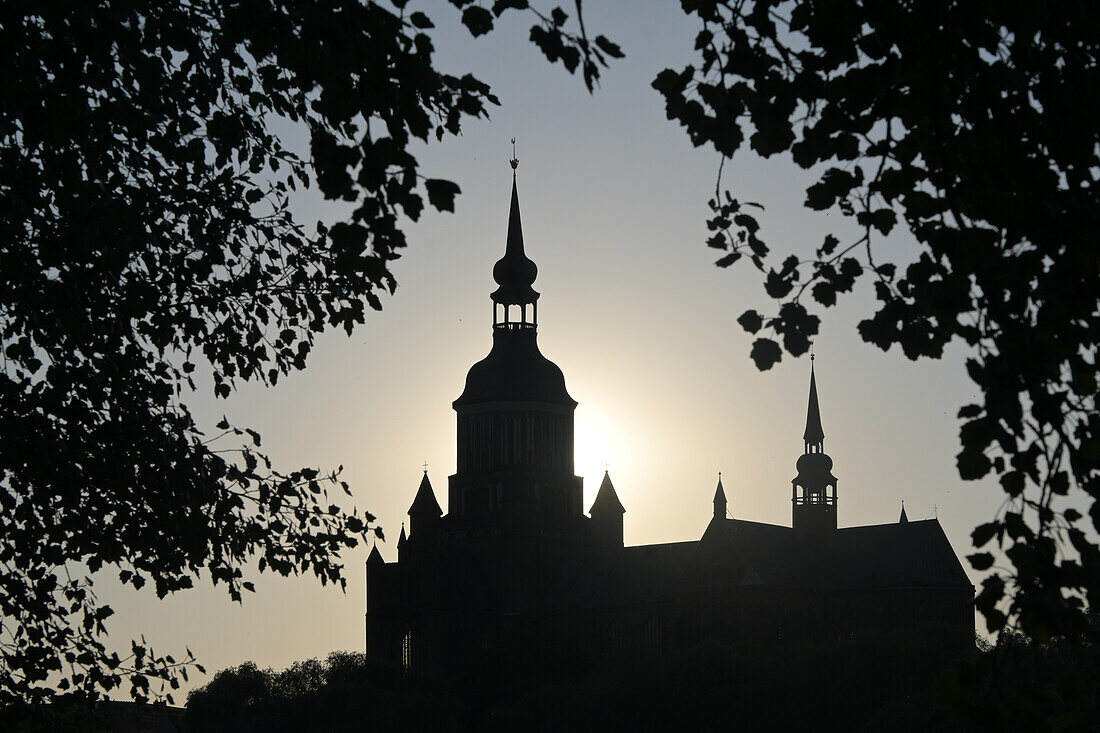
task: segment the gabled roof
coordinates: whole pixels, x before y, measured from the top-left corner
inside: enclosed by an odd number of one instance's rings
[[[414,500],[408,511],[409,516],[418,515],[427,515],[438,517],[442,515],[442,511],[437,501],[432,487],[426,471],[425,471]]]

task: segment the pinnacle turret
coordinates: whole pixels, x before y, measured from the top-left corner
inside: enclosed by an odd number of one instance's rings
[[[625,510],[610,479],[609,472],[605,470],[605,474],[595,499],[589,512],[595,536],[600,544],[612,547],[623,547],[623,518]]]
[[[626,512],[618,497],[607,470],[606,472],[589,513],[593,516],[603,513],[609,513],[616,512],[621,515]]]
[[[719,473],[718,481],[713,501],[713,519],[725,519],[727,515],[727,501],[721,478],[721,473]]]

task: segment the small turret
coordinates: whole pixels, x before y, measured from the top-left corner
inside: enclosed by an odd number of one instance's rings
[[[368,556],[366,563],[368,568],[380,565],[384,565],[384,560],[376,545],[378,544],[374,544],[371,551]]]
[[[902,502],[901,511],[898,523],[908,523],[908,520],[904,505],[904,502]]]
[[[721,478],[721,473],[719,473],[718,483],[716,489],[713,501],[713,519],[725,519],[727,516],[727,501]]]
[[[408,513],[410,518],[408,539],[420,543],[431,539],[437,530],[442,511],[436,498],[426,470],[425,470],[416,495]]]
[[[624,543],[623,536],[623,517],[625,509],[619,499],[607,471],[595,499],[589,512],[593,528],[600,543],[612,546],[622,547]]]

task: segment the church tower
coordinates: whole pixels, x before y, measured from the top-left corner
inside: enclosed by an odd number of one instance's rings
[[[811,353],[811,375],[806,424],[804,435],[804,453],[796,463],[798,474],[792,481],[792,526],[797,531],[820,532],[835,530],[837,526],[836,508],[837,504],[837,479],[831,472],[833,461],[823,450],[824,434],[821,422],[819,403],[813,364],[813,357]]]
[[[505,253],[492,270],[498,287],[493,293],[493,346],[488,355],[469,370],[463,392],[452,404],[457,414],[457,471],[449,478],[448,517],[468,529],[504,524],[514,526],[536,523],[548,530],[583,521],[582,479],[574,475],[574,411],[577,404],[567,392],[562,370],[541,354],[537,344],[537,302],[540,294],[532,288],[538,269],[525,253],[515,172],[519,160],[512,159],[513,181]]]

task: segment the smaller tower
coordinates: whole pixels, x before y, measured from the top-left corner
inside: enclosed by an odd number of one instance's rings
[[[593,529],[599,543],[614,547],[620,547],[624,546],[623,531],[623,517],[625,510],[618,497],[607,471],[606,472],[592,506],[589,512]]]
[[[384,565],[384,561],[376,543],[372,545],[372,549],[368,556],[367,562],[366,562],[368,569],[372,567],[376,567],[380,565]]]
[[[727,518],[727,501],[721,478],[720,471],[718,481],[713,501],[713,519],[718,520]]]
[[[837,529],[837,479],[831,472],[833,461],[823,450],[824,434],[821,423],[820,411],[813,362],[814,358],[811,352],[811,376],[806,426],[804,434],[804,453],[796,463],[798,474],[792,481],[792,524],[796,531],[823,532]]]
[[[434,538],[442,515],[442,511],[437,501],[426,470],[425,470],[416,495],[408,513],[410,519],[408,541],[421,544]],[[404,526],[402,530],[404,537]]]
[[[908,518],[905,509],[904,505],[904,501],[902,501],[900,517],[899,518],[899,524],[908,523]]]

